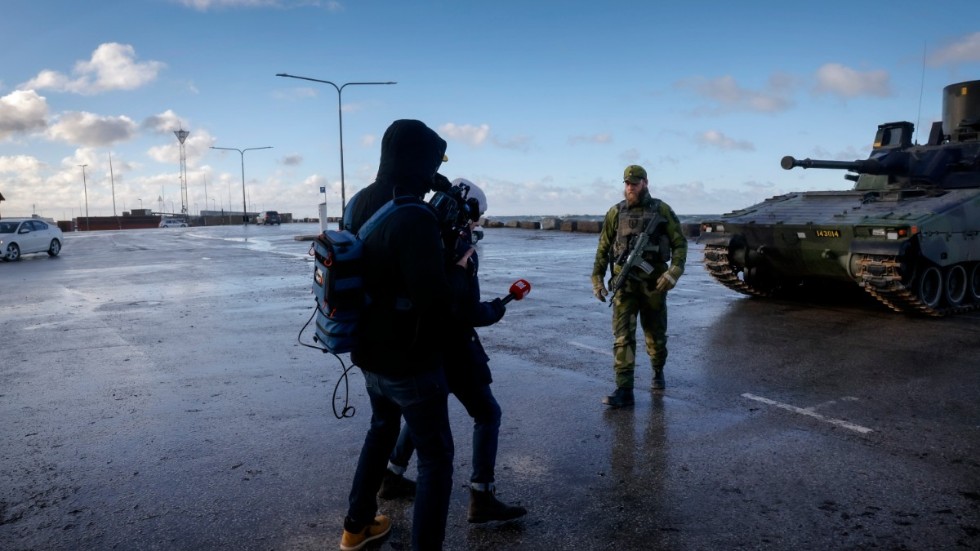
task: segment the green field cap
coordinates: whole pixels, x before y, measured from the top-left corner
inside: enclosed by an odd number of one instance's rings
[[[624,180],[632,183],[636,183],[641,181],[647,179],[647,174],[644,168],[638,165],[629,165],[624,172]]]

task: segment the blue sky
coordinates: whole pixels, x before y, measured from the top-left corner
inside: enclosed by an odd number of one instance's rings
[[[138,0],[6,0],[0,27],[0,172],[1,214],[68,218],[87,208],[94,217],[118,212],[141,207],[167,212],[181,209],[178,127],[191,132],[186,142],[188,210],[242,208],[241,155],[209,147],[273,148],[245,153],[246,198],[250,210],[276,210],[314,217],[325,185],[329,215],[340,214],[340,166],[337,93],[332,86],[274,76],[286,73],[336,82],[395,81],[395,86],[349,86],[342,91],[346,197],[371,182],[378,166],[380,136],[393,119],[414,118],[424,121],[450,142],[442,174],[475,180],[488,195],[488,215],[601,214],[622,197],[622,168],[635,162],[648,168],[652,191],[684,215],[727,212],[788,191],[850,188],[840,172],[779,169],[782,155],[850,160],[867,157],[877,124],[901,120],[916,122],[919,142],[927,140],[930,122],[941,118],[941,91],[949,83],[980,79],[980,10],[975,1],[675,2],[494,1]]]

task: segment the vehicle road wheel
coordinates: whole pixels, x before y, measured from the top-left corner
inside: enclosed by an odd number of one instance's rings
[[[969,285],[968,285],[973,302],[980,302],[980,262],[973,263],[973,264],[970,270]]]
[[[7,253],[4,257],[5,260],[11,261],[15,261],[20,259],[20,250],[17,244],[11,243],[7,249]]]
[[[945,268],[944,289],[945,298],[950,306],[958,306],[962,304],[967,292],[967,276],[966,271],[962,265],[957,264]]]
[[[48,251],[48,255],[52,257],[56,257],[60,253],[61,247],[60,241],[56,239],[52,239]]]
[[[933,266],[929,266],[921,270],[915,289],[917,296],[927,306],[934,309],[939,303],[942,296],[943,280],[942,275],[937,267]]]

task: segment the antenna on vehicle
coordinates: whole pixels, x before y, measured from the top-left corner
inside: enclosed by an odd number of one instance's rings
[[[918,110],[914,134],[914,141],[918,146],[917,136],[920,125],[921,117],[921,109],[924,86],[926,55],[926,45],[925,41],[923,45],[922,66],[922,74],[920,80],[920,94],[918,106]]]

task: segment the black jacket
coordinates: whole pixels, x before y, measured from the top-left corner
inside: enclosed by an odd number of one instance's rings
[[[488,385],[493,381],[488,363],[489,359],[474,328],[489,326],[499,321],[505,313],[505,307],[499,299],[481,302],[481,294],[478,275],[479,261],[475,251],[467,268],[466,287],[457,310],[457,323],[452,324],[445,371],[451,392],[468,386]],[[462,248],[469,247],[470,240],[467,234],[460,239]]]
[[[458,267],[447,274],[439,225],[430,208],[421,203],[421,197],[430,189],[434,175],[442,161],[447,143],[420,121],[398,120],[389,127],[382,142],[381,158],[377,180],[360,192],[347,218],[354,232],[381,206],[395,195],[402,202],[415,202],[421,205],[396,209],[372,232],[364,238],[365,290],[370,299],[359,326],[358,342],[352,353],[352,361],[365,370],[393,376],[414,374],[442,367],[447,333],[457,296],[464,283],[465,270]]]

